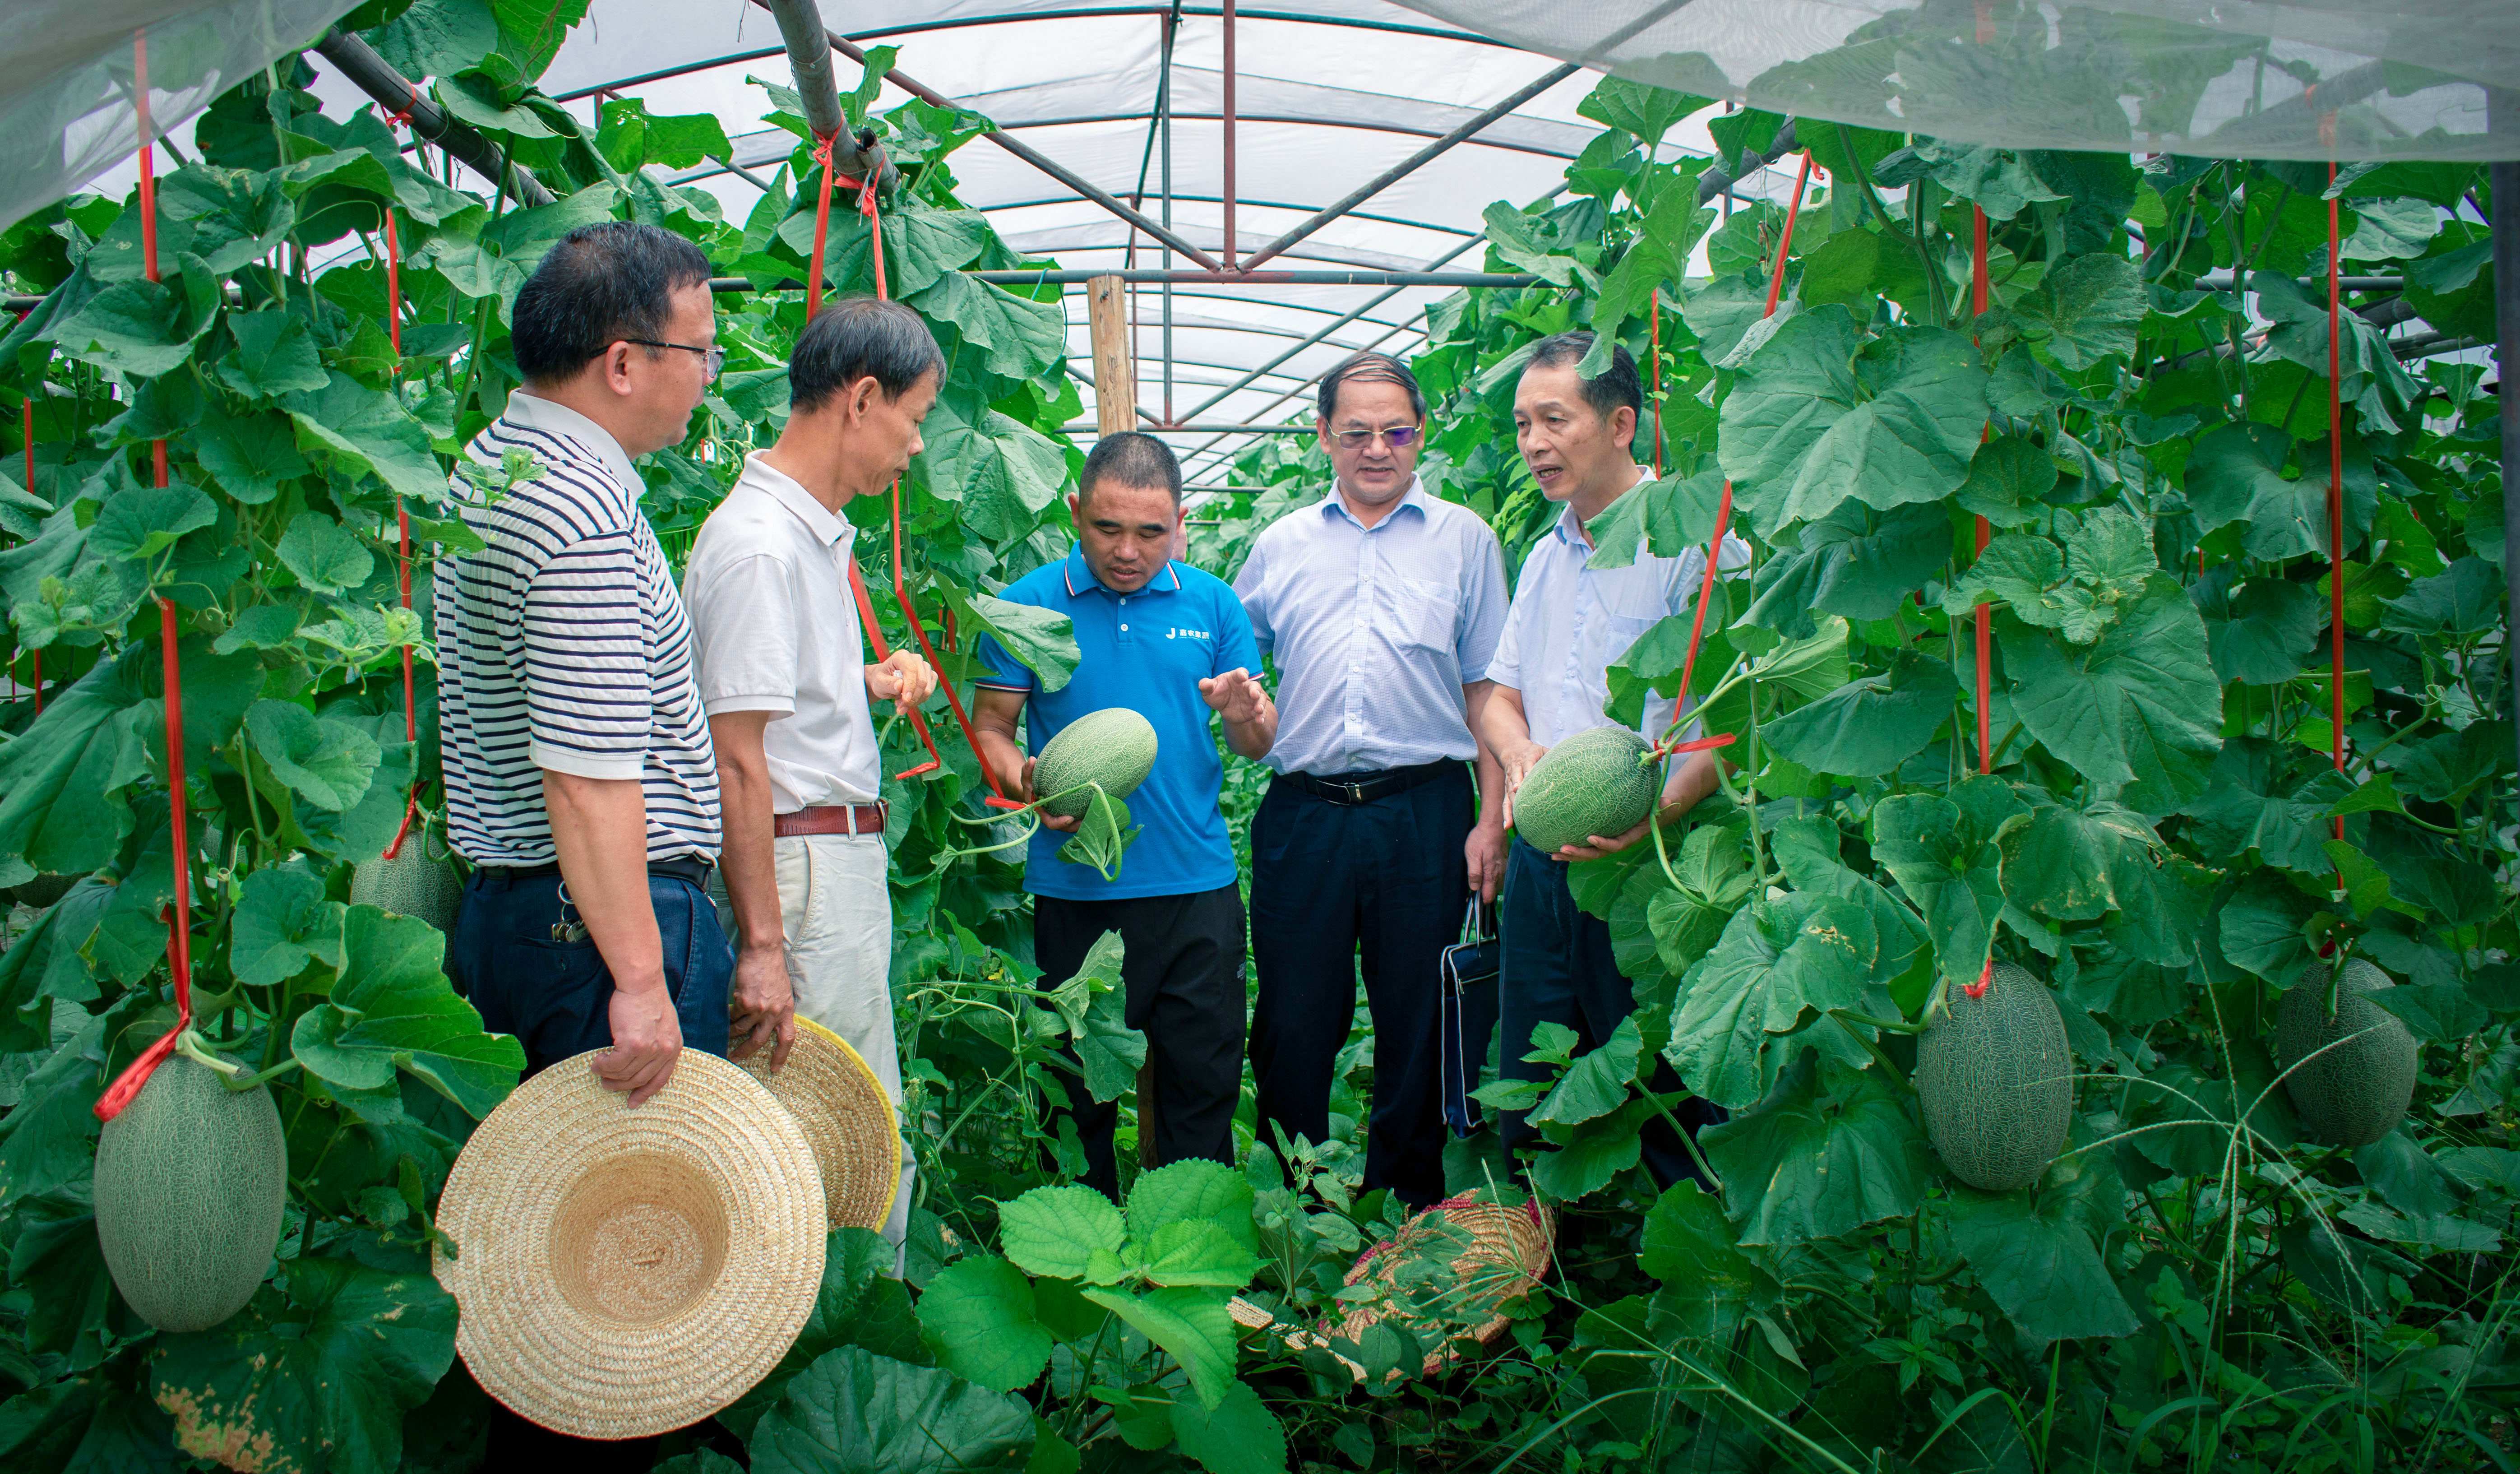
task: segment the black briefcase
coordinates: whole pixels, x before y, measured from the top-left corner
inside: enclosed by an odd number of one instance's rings
[[[1440,1097],[1446,1121],[1456,1137],[1467,1137],[1484,1124],[1469,1091],[1474,1087],[1498,1015],[1498,981],[1502,956],[1494,915],[1475,893],[1467,904],[1462,942],[1443,950],[1440,966],[1440,1012],[1439,1023]]]

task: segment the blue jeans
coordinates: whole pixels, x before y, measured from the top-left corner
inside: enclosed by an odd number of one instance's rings
[[[1566,863],[1553,860],[1517,837],[1509,848],[1501,913],[1501,1077],[1507,1080],[1547,1080],[1552,1067],[1524,1062],[1533,1029],[1541,1023],[1555,1023],[1576,1031],[1579,1054],[1599,1047],[1636,1007],[1632,982],[1620,972],[1606,921],[1581,911],[1572,898]],[[1672,1126],[1658,1115],[1646,1121],[1641,1130],[1641,1160],[1659,1188],[1684,1177],[1706,1182]],[[1692,1094],[1674,1109],[1693,1138],[1699,1127],[1728,1121],[1728,1112]],[[1523,1112],[1502,1113],[1501,1135],[1508,1148],[1547,1147]],[[1646,1078],[1650,1088],[1664,1094],[1684,1087],[1668,1063],[1656,1056]]]
[[[528,1076],[585,1051],[610,1047],[608,1004],[615,988],[608,968],[593,941],[555,942],[551,928],[562,918],[558,875],[506,880],[477,871],[469,879],[447,953],[447,971],[457,990],[480,1012],[486,1030],[517,1036],[525,1049]],[[699,887],[681,879],[650,876],[650,893],[660,934],[664,972],[686,1046],[724,1057],[729,1045],[729,995],[735,960],[713,903]]]

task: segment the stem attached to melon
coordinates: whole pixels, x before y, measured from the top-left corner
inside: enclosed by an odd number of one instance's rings
[[[1831,1010],[1829,1016],[1854,1039],[1867,1050],[1889,1078],[1913,1090],[1913,1085],[1873,1039],[1867,1037],[1842,1010]]]
[[[210,1050],[197,1030],[188,1027],[177,1037],[175,1050],[226,1078],[234,1078],[243,1072],[244,1066],[220,1057]]]
[[[1922,1035],[1926,1031],[1926,1026],[1899,1021],[1882,1020],[1844,1009],[1831,1009],[1831,1015],[1851,1024],[1872,1027],[1879,1030],[1912,1036]]]

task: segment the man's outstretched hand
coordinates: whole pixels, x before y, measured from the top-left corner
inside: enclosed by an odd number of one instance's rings
[[[1227,721],[1233,723],[1249,723],[1258,720],[1266,709],[1267,699],[1265,687],[1243,668],[1237,668],[1224,673],[1199,680],[1198,687],[1205,702]]]

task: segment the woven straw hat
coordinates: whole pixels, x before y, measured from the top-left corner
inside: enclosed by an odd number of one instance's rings
[[[737,1064],[751,1073],[789,1111],[811,1145],[827,1198],[831,1226],[879,1229],[888,1219],[900,1180],[901,1138],[893,1106],[876,1075],[849,1043],[821,1025],[798,1016],[795,1040],[782,1069],[774,1075],[769,1070],[770,1051],[762,1048]]]
[[[458,1256],[435,1253],[435,1276],[460,1304],[457,1348],[479,1384],[523,1418],[573,1437],[614,1440],[658,1434],[701,1420],[733,1402],[773,1369],[800,1332],[819,1289],[826,1240],[820,1179],[804,1132],[746,1073],[724,1060],[686,1047],[668,1085],[636,1111],[595,1078],[590,1051],[528,1079],[478,1127],[454,1164],[436,1222],[458,1245]]]
[[[1350,1286],[1372,1279],[1388,1290],[1399,1287],[1401,1267],[1414,1260],[1449,1261],[1450,1277],[1432,1304],[1411,1309],[1388,1302],[1358,1304],[1324,1330],[1354,1341],[1374,1323],[1389,1316],[1425,1341],[1440,1343],[1425,1355],[1422,1373],[1432,1378],[1458,1356],[1453,1339],[1466,1336],[1491,1345],[1509,1323],[1496,1307],[1535,1286],[1549,1262],[1553,1236],[1549,1215],[1537,1199],[1511,1207],[1463,1195],[1445,1200],[1412,1218],[1396,1234],[1368,1250],[1344,1276]],[[1364,1369],[1350,1364],[1362,1380]]]

